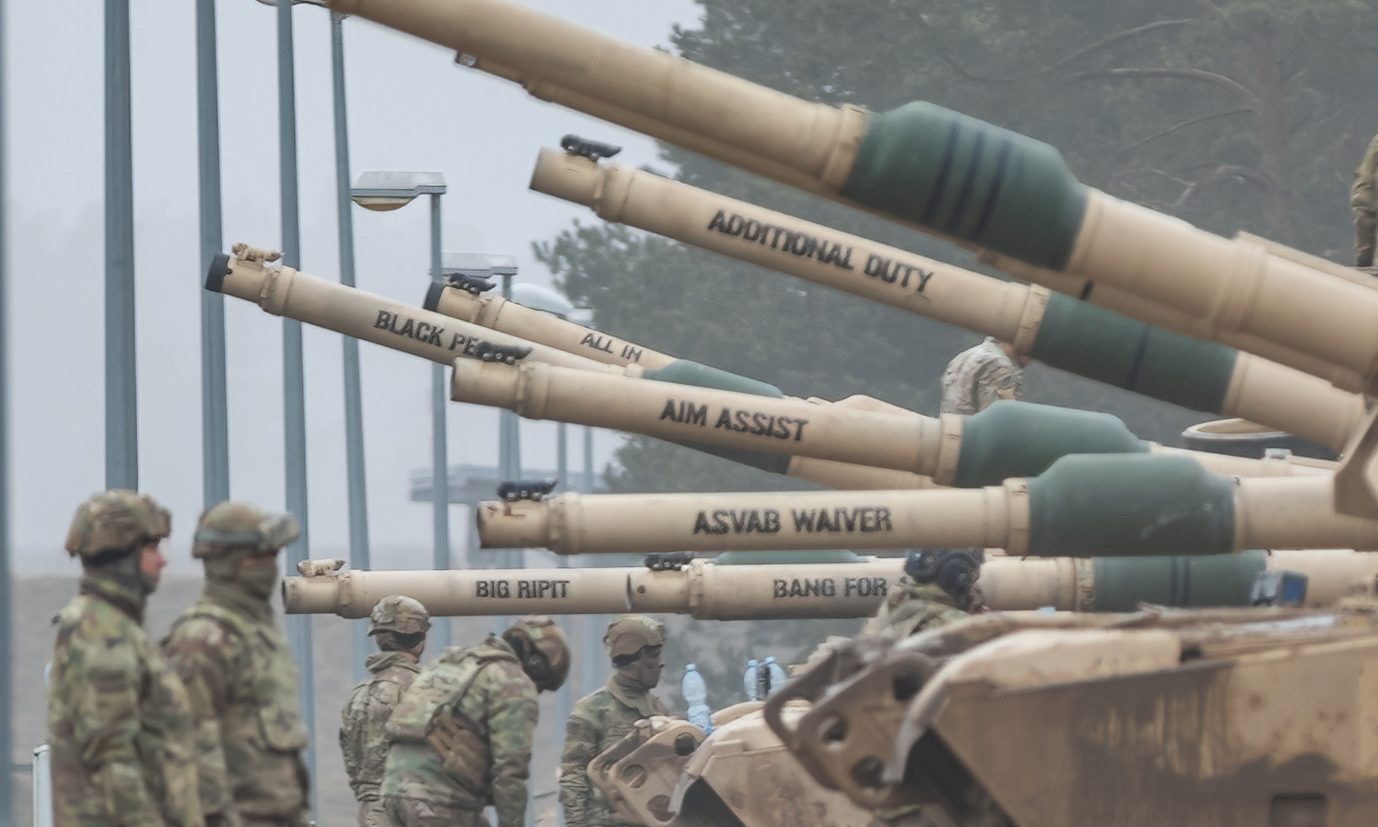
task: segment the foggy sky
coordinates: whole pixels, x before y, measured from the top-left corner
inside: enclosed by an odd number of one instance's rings
[[[74,571],[60,547],[74,506],[104,484],[103,343],[103,9],[89,0],[8,3],[5,22],[6,198],[11,430],[11,534],[20,570]],[[574,218],[597,223],[589,210],[526,191],[536,152],[569,131],[622,145],[627,165],[655,162],[653,144],[644,137],[533,99],[515,85],[454,65],[451,51],[350,18],[344,25],[352,177],[367,169],[439,170],[450,188],[442,203],[443,248],[517,255],[523,279],[549,284],[549,275],[530,255],[530,241],[550,238]],[[199,305],[205,265],[199,254],[194,14],[192,0],[132,0],[131,15],[140,486],[173,509],[175,531],[168,547],[175,568],[188,569],[190,530],[202,506]],[[279,246],[275,10],[250,0],[220,0],[217,8],[224,248],[238,241],[274,248]],[[431,542],[430,505],[407,501],[408,473],[430,465],[430,362],[365,343],[361,350],[370,535],[375,567],[423,565]],[[283,508],[281,321],[244,302],[226,298],[232,497]],[[333,280],[338,277],[328,13],[304,5],[295,9],[302,271]],[[304,325],[312,556],[342,556],[347,543],[341,336]],[[419,306],[428,278],[428,209],[420,202],[387,214],[354,209],[358,287]],[[664,45],[674,21],[693,26],[698,10],[689,0],[654,2],[524,0],[526,4],[635,43]],[[450,405],[449,461],[496,463],[496,411]],[[523,461],[527,467],[555,467],[553,424],[523,425]],[[469,522],[465,508],[451,510],[452,544],[460,547]],[[619,437],[599,432],[597,458],[600,468]],[[577,431],[571,430],[571,469],[580,467]]]

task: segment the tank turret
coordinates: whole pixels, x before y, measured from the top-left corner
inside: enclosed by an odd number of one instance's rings
[[[1351,610],[1149,610],[1130,615],[996,613],[974,617],[896,642],[871,637],[844,643],[766,702],[764,717],[816,781],[874,812],[924,808],[962,827],[1098,827],[1105,824],[1322,824],[1352,827],[1369,823],[1378,795],[1372,776],[1373,733],[1348,722],[1374,713],[1367,675],[1378,656],[1378,629],[1370,601]]]

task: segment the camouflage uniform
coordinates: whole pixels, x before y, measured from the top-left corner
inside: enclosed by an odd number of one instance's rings
[[[197,795],[190,705],[185,690],[142,628],[144,604],[156,583],[139,572],[143,546],[160,542],[171,531],[167,512],[136,492],[116,490],[97,495],[77,509],[66,543],[68,553],[84,558],[80,594],[53,619],[57,629],[48,702],[48,739],[51,763],[54,823],[60,827],[102,827],[114,825],[187,827],[204,824]]]
[[[372,609],[370,635],[377,636],[381,651],[370,656],[365,663],[372,676],[356,686],[342,711],[339,738],[342,754],[352,791],[359,802],[359,823],[361,827],[383,827],[390,823],[384,812],[379,791],[388,749],[385,726],[402,695],[411,685],[420,670],[417,655],[412,651],[401,651],[391,642],[394,635],[421,636],[423,642],[430,625],[428,613],[418,601],[402,596],[395,595],[382,598]]]
[[[977,413],[997,400],[1019,400],[1022,395],[1022,369],[1004,351],[996,339],[988,337],[980,344],[959,354],[949,363],[942,377],[942,397],[941,412],[968,415]]]
[[[950,549],[911,552],[907,555],[904,568],[906,575],[888,595],[873,618],[863,628],[863,634],[889,634],[902,638],[965,618],[972,612],[985,611],[978,584],[982,550]]]
[[[903,577],[889,593],[874,617],[867,622],[863,628],[862,633],[876,635],[889,632],[900,639],[931,628],[935,628],[967,617],[968,613],[957,607],[956,600],[935,583],[917,583],[908,577]]]
[[[277,552],[297,536],[296,520],[287,515],[270,515],[244,503],[223,502],[201,515],[192,554],[204,561],[207,581],[200,599],[177,620],[163,648],[188,688],[196,720],[197,754],[202,804],[210,825],[304,826],[309,823],[307,792],[309,782],[301,754],[308,737],[298,709],[298,673],[287,642],[276,626],[270,601],[277,581]]]
[[[1361,161],[1355,172],[1351,192],[1351,204],[1355,235],[1356,265],[1362,267],[1372,266],[1374,261],[1375,237],[1378,232],[1378,135],[1369,144]]]
[[[567,724],[559,774],[560,798],[567,827],[637,827],[636,823],[619,819],[588,781],[588,765],[599,754],[620,740],[633,729],[636,721],[668,712],[646,683],[652,682],[639,676],[633,665],[615,669],[606,686],[577,701]],[[649,617],[630,615],[613,620],[603,640],[612,658],[625,659],[641,652],[644,647],[658,647],[664,644],[664,625]],[[658,681],[659,669],[653,673]]]
[[[480,813],[486,803],[494,805],[500,827],[523,827],[527,804],[527,777],[538,713],[537,690],[555,690],[562,684],[569,668],[569,649],[563,634],[547,617],[523,618],[500,637],[492,635],[476,647],[449,647],[413,681],[386,725],[389,747],[381,790],[386,813],[398,827],[469,827],[486,823]]]

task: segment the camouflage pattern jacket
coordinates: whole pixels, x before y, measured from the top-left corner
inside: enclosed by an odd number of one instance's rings
[[[862,630],[863,634],[891,634],[898,638],[903,638],[931,628],[935,628],[967,617],[968,613],[958,608],[952,597],[940,587],[933,583],[918,584],[906,576],[901,578],[878,609],[876,616],[866,623]]]
[[[620,672],[615,672],[604,687],[579,700],[574,707],[568,720],[559,774],[560,800],[568,827],[637,827],[636,823],[623,821],[616,816],[588,781],[587,765],[600,753],[631,732],[637,720],[667,714],[665,707],[655,695],[629,680]]]
[[[111,825],[188,827],[204,824],[198,799],[191,709],[183,685],[141,628],[144,599],[138,592],[97,575],[88,574],[81,580],[81,593],[53,619],[58,631],[52,660],[48,712],[48,737],[52,776],[54,824],[60,827],[104,827]]]
[[[1355,233],[1356,263],[1360,266],[1371,266],[1374,260],[1375,236],[1378,232],[1378,135],[1369,144],[1361,161],[1355,172],[1351,190],[1351,204]]]
[[[942,377],[942,397],[941,412],[966,415],[976,414],[997,400],[1018,400],[1022,395],[1022,369],[1010,359],[995,339],[988,337],[980,345],[962,352],[949,363]]]
[[[372,676],[356,686],[342,711],[339,740],[347,774],[356,799],[361,802],[378,800],[388,748],[385,726],[403,694],[411,685],[420,670],[416,657],[408,652],[389,651],[371,654],[365,664]]]
[[[537,688],[523,671],[511,646],[500,637],[490,636],[477,647],[449,647],[417,677],[405,693],[386,726],[389,746],[381,792],[384,799],[409,799],[476,812],[489,802],[495,807],[499,827],[523,827],[527,803],[527,776],[538,715]]]
[[[307,775],[300,753],[308,741],[298,706],[298,673],[286,641],[275,625],[270,604],[227,583],[207,582],[202,597],[177,620],[163,648],[186,685],[196,720],[199,780],[203,807],[209,821],[235,825],[243,817],[278,820],[287,823],[308,824]]]

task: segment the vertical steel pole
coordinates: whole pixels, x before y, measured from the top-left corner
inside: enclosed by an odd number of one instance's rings
[[[583,620],[583,667],[581,673],[582,694],[588,694],[598,689],[602,666],[601,628],[605,623],[603,615],[588,615]],[[585,426],[583,430],[583,471],[580,489],[581,493],[590,493],[594,490],[593,435],[593,428]]]
[[[567,491],[569,482],[568,467],[568,444],[566,423],[560,421],[557,425],[557,477],[559,481],[558,491]],[[574,690],[572,682],[567,681],[560,690],[557,700],[557,732],[561,732],[571,713]],[[567,555],[556,555],[556,565],[560,568],[567,568],[569,564]],[[581,642],[584,647],[591,645],[591,641],[585,640]],[[563,811],[558,806],[556,811]],[[572,616],[567,620],[573,620]]]
[[[432,431],[433,464],[432,481],[433,528],[434,534],[433,565],[438,571],[451,568],[448,512],[449,498],[446,411],[448,400],[445,366],[434,364],[431,369],[433,414]],[[443,280],[441,258],[442,239],[441,234],[440,194],[434,192],[430,197],[430,276],[434,283]],[[429,644],[437,652],[451,644],[451,619],[447,617],[432,626]]]
[[[361,378],[357,338],[343,336],[343,355],[349,543],[349,558],[352,569],[366,570],[371,567],[369,540],[364,445],[362,423]],[[332,11],[330,15],[331,23],[332,86],[333,94],[340,276],[340,282],[347,287],[355,287],[355,265],[350,188],[350,167],[344,71],[343,16]],[[352,620],[351,624],[353,657],[353,675],[356,683],[366,676],[364,662],[371,648],[367,620]]]
[[[518,418],[515,412],[504,409],[499,411],[499,482],[521,479],[520,448],[518,438]],[[501,552],[495,556],[497,566],[505,569],[524,568],[524,551],[509,549]],[[511,288],[513,276],[509,274],[502,274],[501,294],[505,300],[511,300]],[[502,617],[502,628],[506,628],[513,620],[509,617]]]
[[[200,264],[193,271],[199,280],[206,265],[222,248],[222,202],[218,124],[218,91],[215,0],[196,0],[198,155],[200,232]],[[229,474],[225,338],[223,294],[200,289],[201,305],[201,359],[203,482],[203,506],[207,508],[229,498]]]
[[[8,348],[7,301],[6,297],[8,273],[5,242],[6,198],[4,159],[0,152],[0,825],[11,825],[14,818],[13,703],[14,679],[12,648],[12,597],[9,512]],[[6,78],[3,47],[5,35],[4,8],[0,4],[0,147],[6,146],[5,116],[3,91]]]
[[[309,556],[309,524],[308,517],[303,353],[301,323],[285,319],[283,324],[285,489],[287,509],[300,523],[300,537],[287,549],[286,562],[289,573],[295,573],[296,564]],[[291,2],[278,2],[276,10],[278,58],[278,94],[281,230],[284,265],[299,268],[300,258],[293,32]],[[309,615],[290,615],[286,621],[288,640],[294,651],[300,673],[299,702],[308,734],[308,744],[305,758],[310,779],[316,779],[313,653]],[[317,811],[317,784],[311,783],[310,808],[313,817]]]
[[[106,0],[105,9],[105,354],[105,467],[107,487],[138,489],[137,420],[133,234],[132,151],[130,93],[129,0]]]

